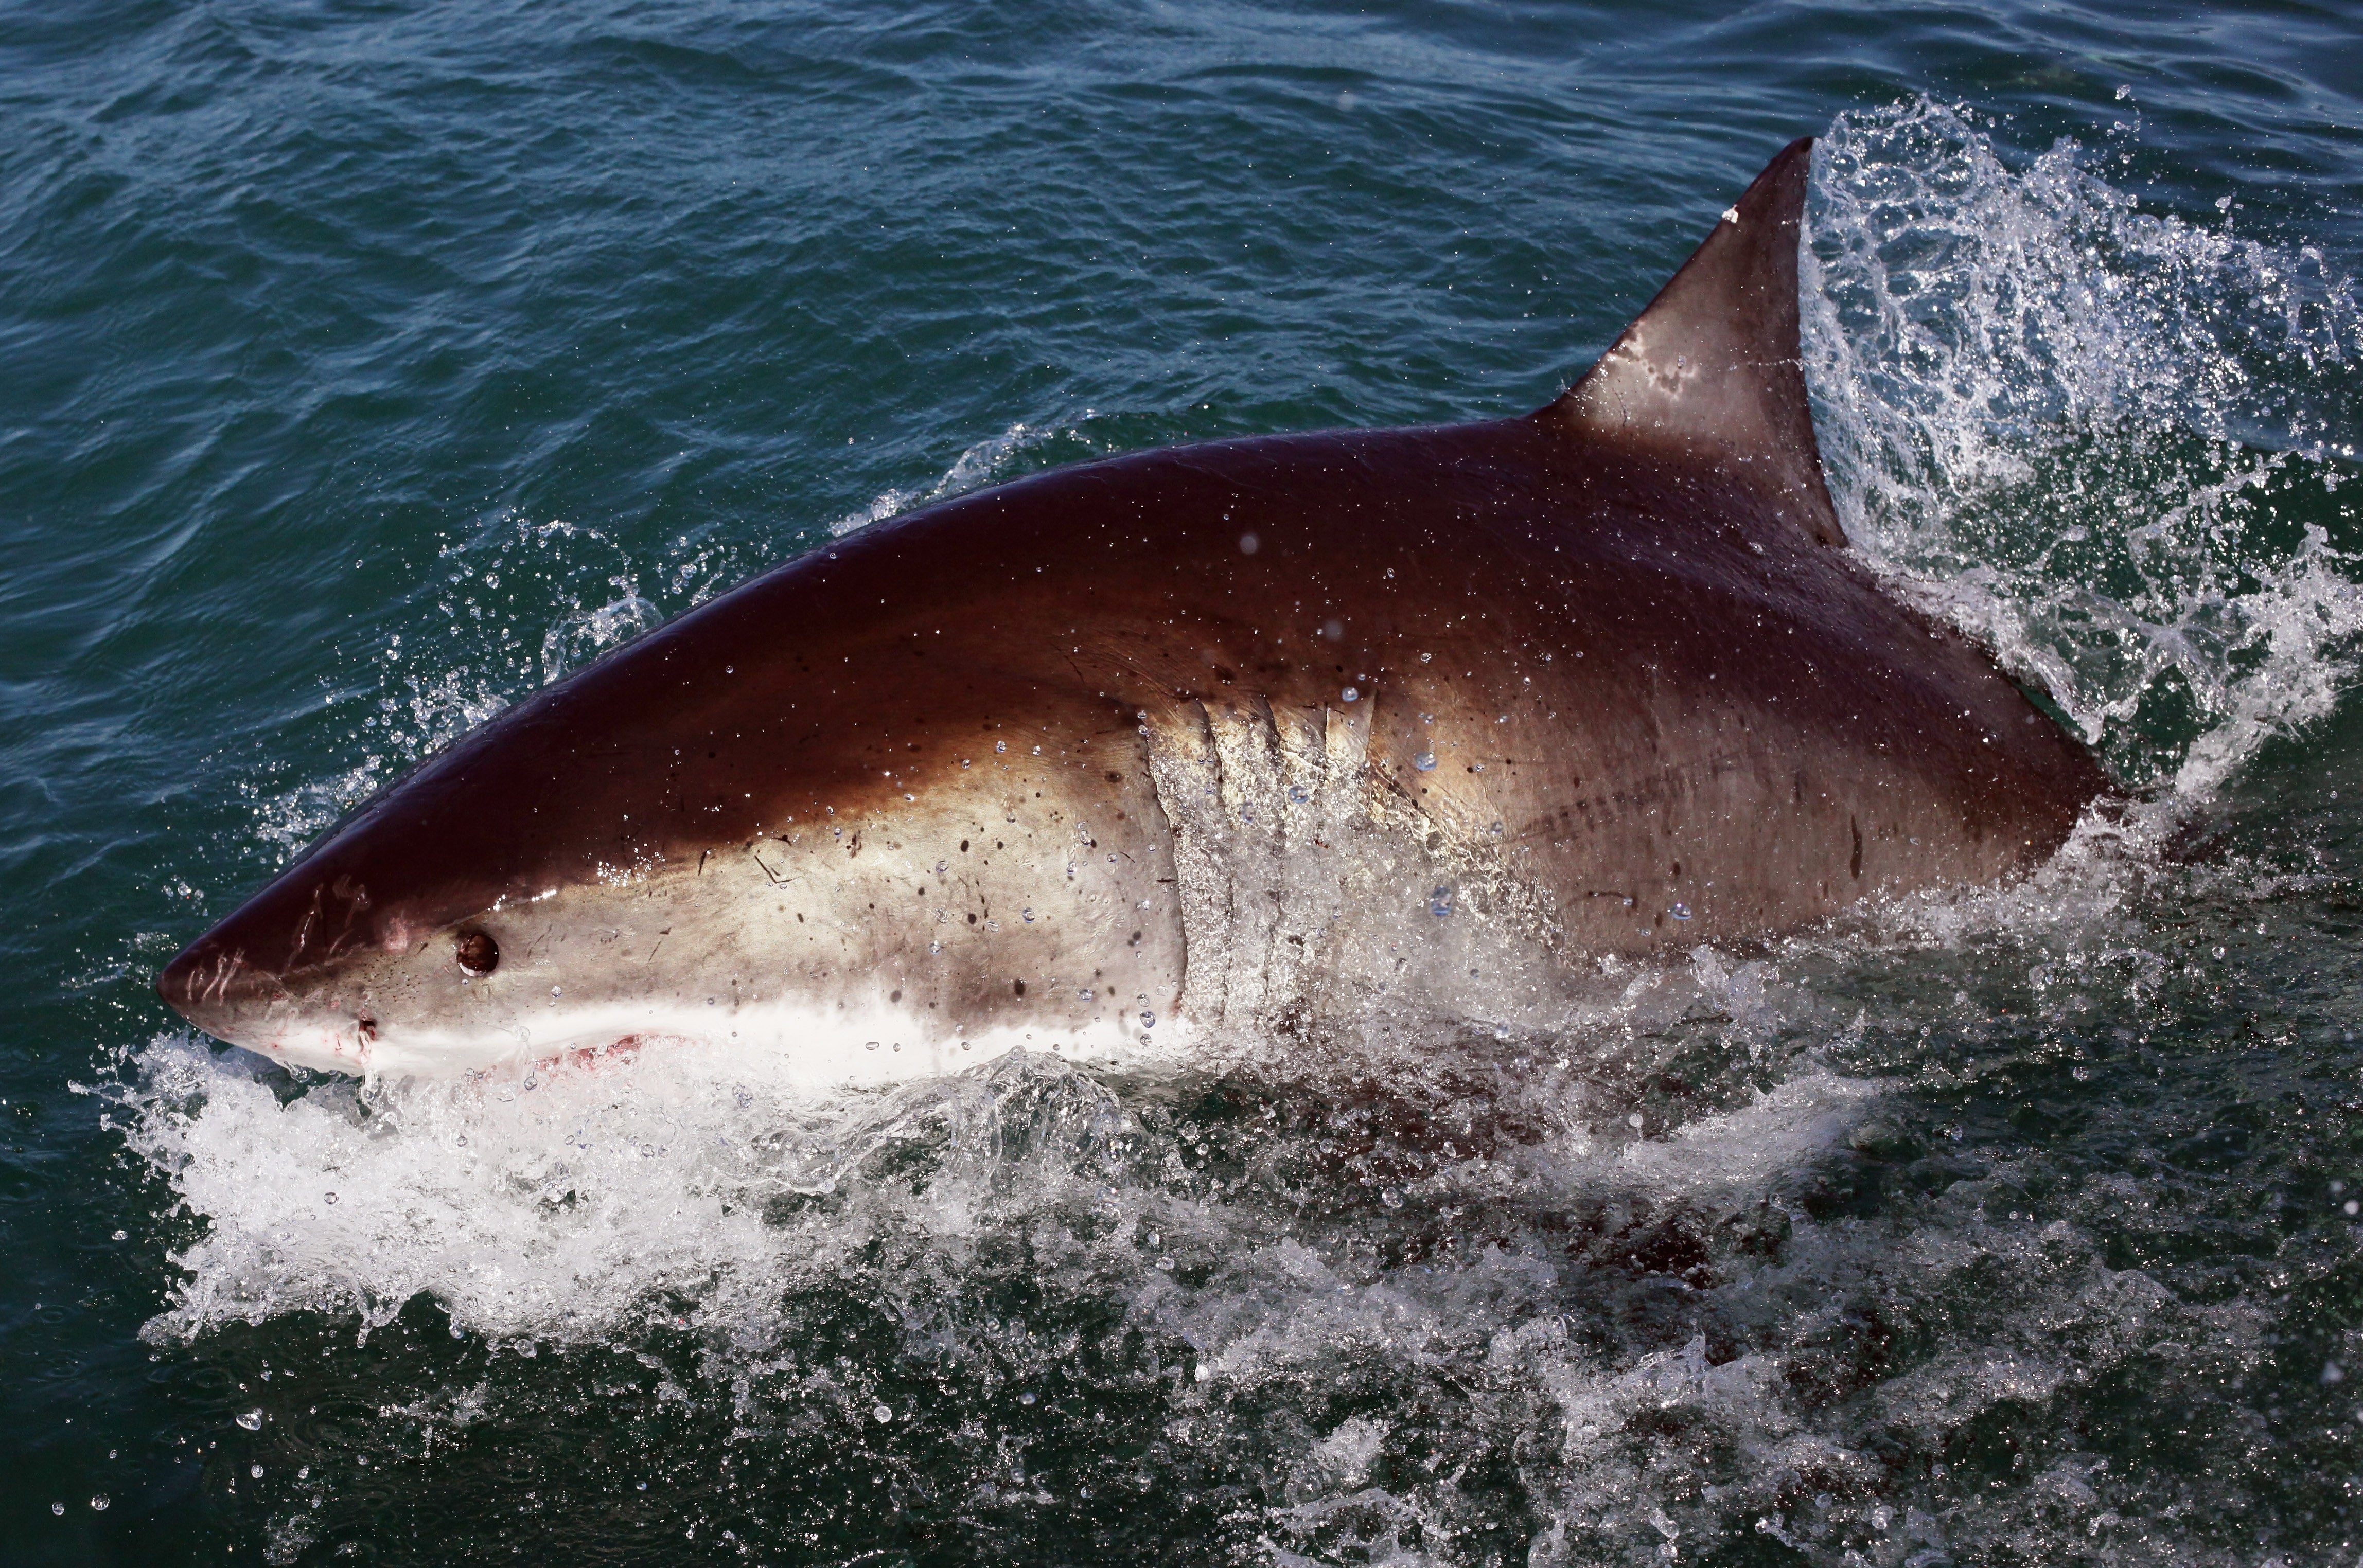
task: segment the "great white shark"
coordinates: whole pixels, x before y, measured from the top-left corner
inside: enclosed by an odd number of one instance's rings
[[[761,575],[504,711],[377,795],[164,969],[161,996],[205,1032],[291,1064],[372,1075],[441,1075],[648,1040],[733,1040],[782,1053],[815,1084],[873,1081],[958,1068],[1023,1042],[1096,1064],[1164,1058],[1221,1037],[1316,1032],[1404,1008],[1484,1020],[1548,1021],[1628,961],[1798,929],[1867,898],[2004,879],[2051,855],[2108,778],[1975,643],[1889,596],[1849,552],[1824,480],[1799,357],[1798,261],[1811,139],[1781,152],[1648,307],[1568,392],[1534,414],[1454,426],[1292,434],[1146,451],[1042,473],[889,519]]]

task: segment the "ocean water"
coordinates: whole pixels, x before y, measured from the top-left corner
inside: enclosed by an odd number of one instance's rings
[[[63,0],[0,10],[0,1562],[1530,1564],[2344,1564],[2363,1556],[2363,15],[2351,5],[1193,5],[994,0],[907,6]],[[297,1077],[188,1033],[152,997],[155,969],[351,804],[502,704],[762,567],[934,496],[1111,451],[1217,436],[1493,416],[1538,406],[1591,362],[1780,144],[1815,133],[1806,362],[1835,493],[1863,558],[2046,688],[2127,789],[2017,887],[1860,908],[1813,933],[1640,971],[1598,1025],[1537,1039],[1470,1021],[1308,1052],[1282,1040],[1219,1074],[1099,1081],[1047,1055],[834,1102],[797,1096],[766,1060],[693,1053],[486,1087]]]

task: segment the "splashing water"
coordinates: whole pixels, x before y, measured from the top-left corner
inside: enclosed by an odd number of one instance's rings
[[[1812,204],[1804,294],[1807,370],[1831,485],[1854,546],[1900,589],[1997,649],[2006,664],[2044,687],[2127,785],[2204,798],[2269,734],[2324,714],[2348,673],[2363,603],[2350,580],[2353,556],[2307,513],[2352,514],[2335,496],[2357,432],[2350,370],[2363,355],[2363,302],[2311,247],[2293,253],[2148,213],[2091,171],[2081,148],[2064,141],[2014,173],[1968,110],[1924,103],[1842,117],[1824,142]]]
[[[582,614],[567,618],[552,627],[545,636],[542,648],[542,667],[544,682],[555,681],[576,665],[586,663],[612,648],[618,647],[654,628],[663,618],[654,604],[636,594],[630,594]]]
[[[1007,478],[1042,459],[1071,458],[1077,445],[1089,453],[1079,428],[1094,416],[1086,409],[1072,425],[1042,428],[1017,422],[1000,434],[969,447],[937,480],[925,487],[893,488],[882,492],[865,509],[846,515],[828,525],[832,536],[841,536],[918,506],[929,504]]]
[[[1870,910],[1772,949],[1636,971],[1601,1016],[1547,1038],[1406,1019],[1318,1049],[1284,1040],[1223,1077],[1099,1081],[1041,1050],[893,1092],[813,1101],[760,1056],[650,1044],[630,1058],[441,1085],[312,1080],[169,1037],[134,1054],[106,1094],[189,1217],[156,1344],[250,1333],[282,1358],[312,1314],[361,1329],[382,1359],[366,1453],[421,1463],[493,1432],[584,1421],[601,1432],[595,1485],[672,1487],[692,1540],[808,1561],[958,1538],[975,1554],[1040,1560],[1082,1542],[1281,1562],[1875,1562],[2235,1560],[2281,1517],[2339,1415],[2313,1369],[2339,1342],[2280,1317],[2271,1292],[2194,1281],[2192,1232],[2268,1248],[2242,1183],[2210,1184],[2206,1130],[2179,1123],[2147,1032],[2268,1004],[2224,998],[2277,907],[2321,880],[2243,862],[2180,869],[2123,824],[2095,820],[2074,852],[2017,889]],[[2147,214],[2065,143],[2014,171],[1967,112],[1922,104],[1843,117],[1825,139],[1812,215],[1807,359],[1832,484],[1857,549],[1900,589],[1985,638],[2166,811],[2213,798],[2269,736],[2320,716],[2349,678],[2357,605],[2337,497],[2351,414],[2337,402],[2363,314],[2321,259]],[[263,1427],[284,1492],[275,1549],[294,1561],[338,1513],[350,1457],[294,1405]],[[1008,472],[1037,434],[1023,424],[965,452],[931,491],[893,491],[836,532]],[[560,649],[635,596],[567,581]],[[2177,1151],[2171,1187],[2134,1179],[2094,1151],[2124,1143]],[[574,1486],[573,1454],[516,1458],[510,1486]],[[2291,1297],[2340,1278],[2328,1253],[2273,1264]],[[2315,1358],[2294,1392],[2248,1395],[2291,1348]],[[526,640],[488,634],[512,682],[536,675]],[[316,814],[301,789],[267,816],[293,839]],[[2168,1419],[2188,1463],[2153,1447]]]

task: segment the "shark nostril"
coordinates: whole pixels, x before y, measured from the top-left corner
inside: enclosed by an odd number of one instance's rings
[[[455,944],[455,953],[458,964],[464,973],[471,977],[481,977],[494,971],[499,962],[499,948],[494,938],[480,930],[460,933]]]

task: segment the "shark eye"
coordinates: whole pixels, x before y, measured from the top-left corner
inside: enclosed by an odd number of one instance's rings
[[[498,945],[489,934],[480,931],[471,931],[460,934],[457,939],[455,948],[458,964],[464,973],[471,977],[481,977],[496,969],[500,956]]]

